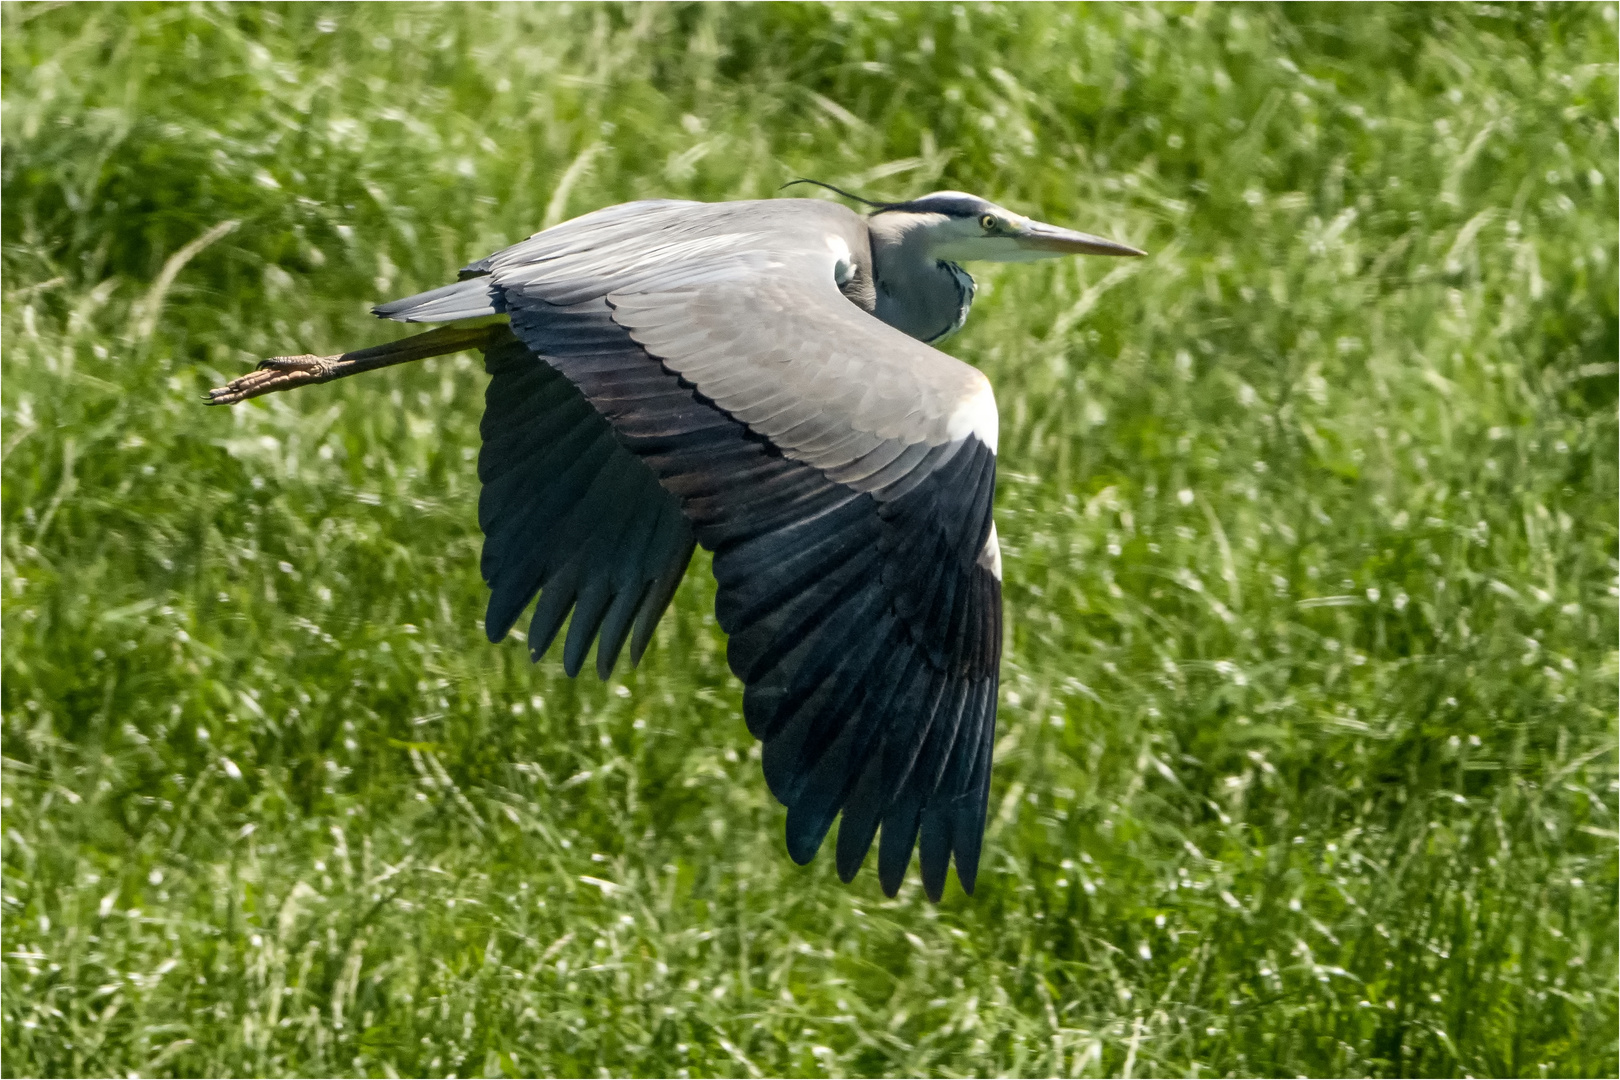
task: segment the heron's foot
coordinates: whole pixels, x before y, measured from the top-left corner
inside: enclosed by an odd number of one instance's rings
[[[204,400],[209,405],[229,405],[266,394],[329,381],[368,371],[471,349],[486,349],[503,340],[512,339],[506,324],[486,324],[473,327],[443,327],[395,342],[329,356],[302,355],[273,357],[260,362],[256,370],[208,393]]]
[[[338,372],[340,356],[304,355],[274,357],[263,360],[253,372],[233,380],[225,386],[209,390],[205,404],[216,405],[228,405],[266,394],[330,380]]]

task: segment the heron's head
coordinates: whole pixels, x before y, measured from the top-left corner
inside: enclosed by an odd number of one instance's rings
[[[1006,262],[1027,262],[1067,255],[1143,256],[1143,250],[1093,235],[1035,221],[975,195],[954,191],[939,191],[902,203],[880,204],[870,217],[875,226],[881,221],[886,230],[906,234],[909,241],[922,244],[930,257],[945,262],[989,261]]]

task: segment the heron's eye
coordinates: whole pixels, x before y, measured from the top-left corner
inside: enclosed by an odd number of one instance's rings
[[[992,214],[986,213],[980,219],[980,223],[983,229],[988,232],[994,232],[998,223],[996,217]]]

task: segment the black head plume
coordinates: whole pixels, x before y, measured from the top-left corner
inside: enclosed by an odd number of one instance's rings
[[[872,200],[849,192],[830,184],[814,179],[801,178],[784,184],[780,190],[800,184],[809,184],[830,190],[842,196],[879,210],[891,209],[901,204],[881,202]]]

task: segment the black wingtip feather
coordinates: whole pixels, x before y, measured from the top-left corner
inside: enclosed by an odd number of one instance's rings
[[[609,605],[612,595],[606,582],[597,581],[592,583],[579,595],[564,647],[564,670],[570,678],[575,677],[582,668]]]
[[[610,678],[631,627],[632,621],[651,583],[643,583],[639,588],[626,587],[615,597],[604,618],[599,633],[596,658],[596,668],[599,679],[605,681]]]
[[[984,823],[984,813],[970,809],[965,812],[957,810],[953,831],[953,840],[957,877],[965,894],[972,895],[974,891],[980,856]]]
[[[919,827],[919,808],[915,800],[903,796],[894,803],[883,817],[879,845],[879,879],[881,888],[888,897],[896,896],[902,884],[914,850]]]
[[[677,555],[664,563],[665,571],[650,587],[637,614],[631,642],[631,665],[638,665],[664,612],[668,607],[695,551],[695,540],[675,510],[667,519],[670,531],[676,534],[670,545]]]
[[[848,803],[862,771],[862,763],[871,760],[870,748],[876,739],[877,723],[873,714],[857,705],[853,716],[820,755],[806,761],[787,818],[787,836],[790,853],[801,864],[808,861],[818,851],[840,810]]]
[[[882,769],[882,754],[874,753],[870,758],[853,793],[845,806],[839,828],[835,851],[836,866],[840,879],[847,884],[852,881],[864,862],[877,831],[882,812],[887,803],[881,787]]]
[[[930,901],[937,903],[941,900],[949,869],[952,837],[952,821],[949,807],[928,807],[923,814],[918,846],[918,854],[924,891]]]
[[[504,626],[500,623],[496,608],[496,596],[492,594],[486,608],[484,627],[487,639],[493,644],[497,644],[504,640],[510,630],[512,620],[506,620]]]
[[[547,585],[541,592],[540,599],[536,605],[530,622],[529,641],[531,659],[536,662],[546,653],[555,639],[574,603],[575,597],[574,583],[570,581],[556,581]]]
[[[964,793],[954,810],[953,845],[958,878],[967,894],[972,894],[979,866],[988,807],[991,758],[993,753],[998,680],[991,678],[981,685],[977,705],[983,714],[981,739],[970,780]]]
[[[799,865],[806,865],[814,858],[829,831],[837,811],[836,807],[830,812],[812,800],[803,800],[788,809],[786,828],[786,843],[789,856]]]

